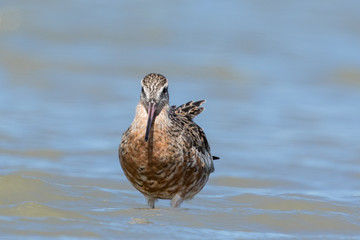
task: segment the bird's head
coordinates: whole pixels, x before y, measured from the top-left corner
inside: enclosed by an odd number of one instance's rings
[[[157,115],[160,113],[164,106],[169,104],[168,83],[167,79],[163,75],[154,73],[150,73],[143,78],[141,82],[142,88],[141,92],[140,101],[144,107],[148,115],[148,119],[147,124],[145,136],[145,141],[148,141],[149,136],[152,125]]]

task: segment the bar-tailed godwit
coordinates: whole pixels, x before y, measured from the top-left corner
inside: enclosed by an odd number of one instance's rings
[[[178,107],[169,105],[168,81],[163,75],[152,73],[144,77],[141,82],[142,88],[139,102],[137,106],[134,121],[123,135],[119,148],[119,159],[125,175],[133,186],[145,196],[150,207],[154,208],[156,199],[171,199],[171,207],[179,207],[184,200],[193,198],[204,186],[208,180],[209,176],[214,170],[213,160],[218,158],[211,155],[209,145],[204,132],[192,119],[202,112],[204,108],[200,106],[205,100],[195,102],[191,101]]]

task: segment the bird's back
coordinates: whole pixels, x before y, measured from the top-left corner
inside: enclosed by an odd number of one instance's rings
[[[201,113],[205,108],[200,106],[205,102],[205,100],[195,101],[190,101],[177,107],[176,106],[172,106],[169,114],[174,124],[178,126],[181,130],[182,138],[184,143],[185,149],[190,150],[196,152],[196,154],[206,166],[206,170],[210,173],[214,171],[213,157],[211,155],[210,151],[210,147],[203,129],[194,122],[193,118]]]

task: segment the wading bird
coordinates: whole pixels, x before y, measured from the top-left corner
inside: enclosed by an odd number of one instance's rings
[[[178,107],[169,105],[168,81],[163,75],[152,73],[145,76],[141,81],[142,89],[134,120],[123,136],[119,148],[119,159],[125,175],[132,185],[146,197],[149,207],[154,208],[156,199],[171,199],[171,207],[179,207],[184,200],[193,198],[205,185],[210,175],[214,170],[213,160],[219,158],[211,155],[209,145],[204,132],[192,119],[202,112],[204,108],[200,106],[204,101],[189,102]]]

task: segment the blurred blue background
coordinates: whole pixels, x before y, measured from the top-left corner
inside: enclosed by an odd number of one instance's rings
[[[154,72],[164,74],[169,80],[170,102],[176,106],[191,100],[207,99],[206,111],[194,120],[206,131],[214,155],[222,157],[216,164],[216,170],[204,191],[188,205],[189,209],[202,205],[202,211],[221,215],[225,210],[217,207],[242,208],[247,205],[249,217],[263,208],[248,202],[269,204],[269,197],[274,196],[278,203],[268,208],[276,212],[261,213],[270,221],[255,219],[250,228],[231,227],[238,214],[225,216],[221,224],[215,223],[223,232],[214,230],[213,224],[204,220],[203,236],[256,238],[301,236],[304,227],[313,239],[320,232],[331,238],[359,234],[360,224],[359,196],[360,182],[360,27],[360,1],[288,1],[282,0],[230,1],[82,1],[1,0],[0,8],[0,174],[3,178],[0,195],[18,196],[3,200],[1,214],[10,218],[5,223],[17,223],[3,229],[11,236],[27,231],[18,217],[27,217],[22,212],[16,214],[7,212],[23,207],[23,202],[42,203],[41,207],[55,207],[60,213],[68,211],[73,202],[59,198],[60,205],[37,199],[29,199],[23,191],[12,192],[24,182],[20,179],[38,179],[51,185],[63,183],[64,179],[70,179],[61,196],[74,196],[72,189],[78,181],[91,182],[93,178],[113,195],[113,207],[128,209],[145,206],[145,201],[127,182],[118,163],[117,148],[122,134],[131,123],[140,92],[140,81],[147,73]],[[302,214],[309,214],[310,222],[292,215],[292,228],[287,225],[287,217],[278,216],[289,195],[295,196],[295,205],[287,210],[297,209],[307,201],[322,202],[318,207],[304,207]],[[174,220],[173,225],[181,227],[173,231],[183,238],[194,238],[195,225],[188,226]],[[112,234],[100,227],[93,227],[93,233],[100,238],[112,238]],[[48,193],[35,182],[27,186],[40,196]],[[158,237],[163,219],[158,219],[151,233]],[[124,188],[130,199],[118,199]],[[85,211],[82,205],[75,205],[72,209],[77,212]],[[44,221],[38,227],[54,232]],[[106,210],[102,220],[114,221]],[[282,228],[273,223],[273,218],[283,222]],[[94,195],[91,201],[96,203],[103,198]],[[316,212],[318,208],[330,208],[329,212]],[[144,224],[136,220],[122,220],[128,223]],[[94,184],[83,184],[91,192]],[[337,212],[340,219],[335,218],[329,213]],[[330,221],[326,228],[321,222]],[[243,219],[245,225],[251,220]],[[340,208],[331,209],[334,204]]]

